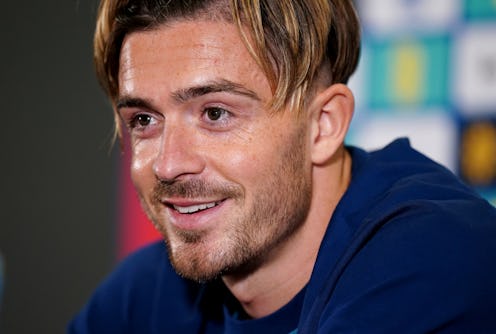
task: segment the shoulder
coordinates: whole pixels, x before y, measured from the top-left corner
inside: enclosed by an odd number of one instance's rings
[[[496,278],[496,269],[491,265],[496,259],[496,211],[484,202],[456,200],[452,201],[414,200],[398,206],[396,210],[387,211],[367,223],[377,226],[360,240],[360,246],[349,263],[347,271],[367,269],[370,273],[390,275],[396,272],[407,273],[417,277],[424,275],[432,284],[440,277],[445,283],[452,279],[457,280],[463,277],[465,284],[459,286],[459,293],[462,289],[479,288],[471,283],[482,282],[486,273]]]
[[[413,333],[434,331],[442,329],[472,332],[489,328],[496,331],[496,322],[491,314],[496,307],[496,247],[496,209],[463,184],[447,170],[400,142],[374,154],[357,152],[354,179],[332,218],[314,273],[320,274],[314,281],[319,291],[311,317],[317,318],[325,332]]]
[[[484,200],[471,198],[425,199],[414,198],[391,206],[379,204],[365,220],[371,228],[360,236],[359,230],[355,236],[356,248],[350,250],[350,255],[343,267],[323,316],[334,331],[334,326],[361,331],[387,333],[428,332],[437,330],[477,332],[490,329],[496,331],[496,321],[491,313],[496,307],[496,266],[496,211]]]
[[[405,328],[409,328],[413,332],[427,332],[440,328],[473,331],[491,328],[496,331],[496,321],[491,314],[496,307],[496,287],[493,283],[496,279],[496,221],[477,221],[477,217],[469,218],[468,214],[458,210],[448,211],[435,205],[427,205],[421,209],[414,209],[392,218],[367,240],[346,266],[339,281],[336,285],[333,298],[341,308],[332,317],[350,320],[354,318],[359,322],[353,322],[355,326],[365,325],[383,329],[388,328],[385,332],[405,332]]]
[[[474,221],[495,223],[496,209],[466,185],[449,170],[411,148],[406,139],[399,139],[381,150],[370,153],[355,148],[351,148],[353,162],[352,181],[347,191],[341,200],[335,214],[345,218],[351,229],[357,230],[373,222],[377,225],[382,225],[397,217],[407,218],[412,215],[417,215],[411,219],[416,222],[420,217],[430,218],[441,221],[465,222],[470,225]],[[428,225],[433,228],[438,225]]]
[[[451,263],[457,269],[465,262],[477,265],[489,264],[482,259],[496,256],[496,209],[467,186],[449,171],[411,148],[405,139],[394,142],[384,149],[371,154],[364,154],[356,160],[358,172],[343,200],[337,219],[330,223],[345,224],[351,232],[348,245],[355,245],[354,250],[348,249],[355,261],[361,257],[380,256],[384,259],[396,256],[406,259],[409,254],[408,261],[400,261],[396,265],[400,268],[404,267],[425,266],[433,262],[438,268]],[[375,262],[368,262],[371,267]]]

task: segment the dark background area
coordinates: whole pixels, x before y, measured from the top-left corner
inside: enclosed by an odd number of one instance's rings
[[[63,333],[67,322],[82,306],[98,283],[110,270],[114,263],[114,195],[116,151],[111,149],[112,117],[110,106],[98,87],[92,67],[92,37],[98,0],[47,0],[43,1],[3,1],[1,9],[2,13],[0,34],[1,158],[1,192],[0,249],[5,265],[5,284],[0,313],[0,333]]]

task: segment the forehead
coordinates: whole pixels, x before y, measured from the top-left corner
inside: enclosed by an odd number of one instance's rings
[[[208,81],[221,79],[235,82],[250,89],[256,88],[260,96],[267,99],[271,97],[270,87],[266,77],[249,53],[236,26],[230,23],[204,20],[188,21],[184,20],[161,26],[151,31],[135,32],[128,35],[125,39],[122,46],[119,65],[119,95],[138,94],[161,94],[156,90],[167,91],[181,89]]]

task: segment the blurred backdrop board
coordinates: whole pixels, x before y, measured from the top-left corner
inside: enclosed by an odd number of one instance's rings
[[[363,27],[363,49],[361,63],[350,84],[355,93],[357,105],[355,116],[347,142],[370,149],[381,147],[395,137],[408,135],[413,146],[450,169],[496,206],[496,0],[356,0]]]
[[[0,25],[0,39],[2,43],[0,55],[0,93],[2,104],[3,125],[0,134],[1,153],[0,248],[4,262],[3,293],[0,316],[0,334],[46,333],[63,333],[68,320],[85,302],[98,283],[111,269],[115,263],[114,220],[116,182],[115,167],[116,154],[111,152],[110,139],[113,128],[111,107],[101,92],[93,72],[92,55],[92,38],[97,5],[97,0],[48,0],[44,1],[3,1]]]

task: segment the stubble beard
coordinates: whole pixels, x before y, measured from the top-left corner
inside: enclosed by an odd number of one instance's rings
[[[292,236],[305,220],[310,207],[311,197],[311,177],[310,170],[306,165],[305,135],[302,128],[293,134],[292,140],[285,145],[278,165],[274,167],[271,174],[262,176],[263,180],[254,192],[256,197],[247,213],[240,213],[239,217],[227,223],[227,227],[221,232],[222,238],[217,237],[216,241],[209,240],[209,232],[180,230],[152,214],[152,210],[142,201],[144,207],[150,218],[165,240],[170,260],[177,273],[186,278],[201,282],[211,280],[223,275],[244,274],[254,270],[262,264],[276,247]],[[205,197],[212,195],[232,199],[238,204],[243,202],[243,193],[239,186],[209,184],[197,180],[178,183],[172,185],[157,180],[152,201],[156,213],[162,204],[157,201],[163,194],[196,197]]]

